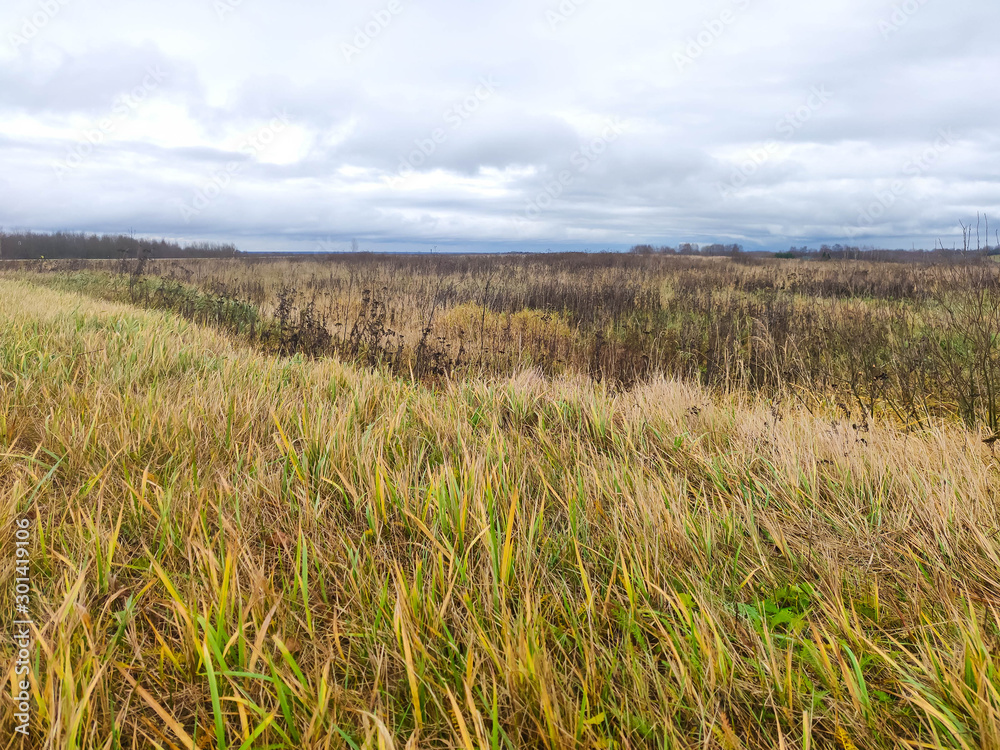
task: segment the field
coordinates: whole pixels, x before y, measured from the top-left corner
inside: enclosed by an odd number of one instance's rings
[[[648,256],[326,258],[306,260],[62,261],[5,263],[0,278],[0,581],[14,580],[15,519],[31,521],[33,740],[16,740],[10,690],[4,690],[0,747],[79,748],[937,748],[1000,747],[1000,506],[992,438],[1000,419],[1000,268],[988,262],[908,263]],[[0,657],[12,675],[16,648],[5,639]],[[14,587],[3,585],[0,607],[13,612]]]

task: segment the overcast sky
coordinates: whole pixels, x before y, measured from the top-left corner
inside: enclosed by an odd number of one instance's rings
[[[842,242],[897,247],[953,245],[960,221],[988,211],[1000,226],[1000,108],[995,86],[1000,67],[1000,4],[993,0],[718,0],[505,0],[501,2],[382,0],[338,3],[321,0],[2,0],[0,21],[0,224],[9,229],[120,231],[190,240],[234,241],[244,249],[343,250],[356,238],[363,249],[608,248],[638,243],[739,242],[750,248]]]

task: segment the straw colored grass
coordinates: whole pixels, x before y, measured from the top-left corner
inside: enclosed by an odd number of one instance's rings
[[[12,579],[14,519],[33,518],[32,579],[37,635],[31,679],[34,713],[30,748],[523,748],[957,748],[1000,747],[1000,552],[996,462],[979,435],[953,422],[930,422],[917,433],[889,423],[858,425],[833,408],[807,411],[796,401],[714,394],[689,383],[661,379],[618,393],[582,378],[545,379],[527,370],[511,378],[461,380],[430,388],[330,360],[269,357],[222,334],[175,317],[0,278],[0,582]],[[7,688],[0,702],[0,747],[14,747],[12,705]],[[5,676],[13,672],[13,645],[4,639],[0,650]],[[0,607],[12,611],[12,586],[3,584]]]

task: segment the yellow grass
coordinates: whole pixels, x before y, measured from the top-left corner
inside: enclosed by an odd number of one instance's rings
[[[618,394],[582,378],[544,379],[528,370],[508,379],[451,381],[432,389],[329,360],[277,359],[172,316],[0,278],[0,582],[12,579],[15,518],[33,519],[34,646],[32,747],[559,748],[1000,747],[1000,681],[996,661],[1000,619],[1000,552],[996,462],[979,435],[954,423],[934,422],[917,434],[880,421],[863,431],[831,410],[807,412],[793,400],[766,401],[747,394],[714,395],[692,384],[661,379]],[[15,747],[10,686],[14,647],[5,639],[0,651],[8,686],[0,703],[0,747]],[[0,607],[13,611],[13,586],[1,584]]]

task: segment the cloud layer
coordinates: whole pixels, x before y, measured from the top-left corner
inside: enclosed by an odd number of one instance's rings
[[[1000,216],[1000,105],[991,92],[1000,57],[994,37],[1000,6],[980,0],[832,0],[814,5],[783,0],[558,0],[463,3],[441,0],[369,0],[337,7],[321,0],[178,0],[164,5],[109,0],[8,0],[0,11],[0,219],[8,228],[122,230],[186,239],[227,239],[249,249],[344,250],[353,238],[374,249],[605,248],[644,242],[741,242],[749,248],[842,242],[899,247],[954,243],[958,222],[983,211]]]

